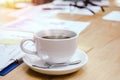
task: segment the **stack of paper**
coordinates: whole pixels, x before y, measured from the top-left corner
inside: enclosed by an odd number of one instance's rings
[[[0,75],[4,75],[8,73],[8,72],[14,68],[19,65],[19,63],[15,63],[17,61],[21,60],[21,59],[25,54],[25,52],[24,54],[20,48],[20,45],[19,44],[22,39],[31,38],[33,37],[33,33],[29,33],[16,31],[10,31],[0,30]],[[13,66],[11,66],[12,64]],[[14,65],[13,64],[14,62]]]

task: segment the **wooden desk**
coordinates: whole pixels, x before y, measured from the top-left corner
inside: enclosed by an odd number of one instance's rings
[[[115,10],[119,10],[120,12],[120,8],[119,8],[114,5],[112,5],[113,2],[111,4],[111,6],[105,8],[105,13],[101,12],[91,17],[90,16],[74,15],[74,17],[67,18],[70,16],[65,14],[60,14],[57,16],[56,16],[57,18],[74,20],[81,21],[91,21],[91,25],[89,25],[89,27],[80,34],[79,39],[80,39],[79,44],[79,48],[85,50],[89,57],[89,60],[87,64],[82,68],[78,71],[74,73],[66,75],[60,76],[54,76],[44,75],[31,70],[31,69],[28,68],[24,63],[8,74],[6,76],[0,77],[0,80],[120,80],[120,22],[112,21],[107,21],[102,19],[102,17],[111,11]],[[110,0],[112,1],[114,1],[115,0]],[[90,51],[87,51],[88,50]]]

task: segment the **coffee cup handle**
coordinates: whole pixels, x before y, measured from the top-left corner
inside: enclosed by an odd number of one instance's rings
[[[33,51],[28,49],[24,47],[25,42],[29,41],[33,43],[35,43],[34,40],[30,39],[24,39],[26,40],[22,40],[20,44],[20,46],[23,52],[24,51],[26,53],[33,54],[33,55],[37,54],[37,51]]]

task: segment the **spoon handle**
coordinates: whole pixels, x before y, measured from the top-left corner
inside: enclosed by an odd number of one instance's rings
[[[45,65],[41,67],[42,66],[33,65],[31,66],[39,68],[48,69],[60,67],[62,67],[66,66],[79,64],[81,61],[82,60],[79,60],[77,61],[64,63],[55,63],[53,64],[45,63]]]
[[[82,61],[80,60],[77,61],[64,63],[60,63],[48,64],[49,68],[51,68],[62,67],[72,65],[78,64]]]

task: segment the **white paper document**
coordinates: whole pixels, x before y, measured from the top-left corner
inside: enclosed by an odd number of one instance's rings
[[[66,9],[61,11],[60,13],[65,13],[74,14],[87,15],[91,15],[89,16],[95,15],[86,8],[83,8],[79,9],[81,8],[71,7],[72,8],[69,7],[67,8]],[[86,6],[95,13],[97,13],[101,10],[100,7],[96,6]]]
[[[93,6],[88,4],[88,5],[87,8],[82,8],[78,8],[73,6],[70,6],[70,4],[74,4],[74,2],[72,1],[67,1],[69,0],[64,1],[60,0],[62,1],[58,0],[54,0],[56,1],[53,1],[53,7],[64,8],[66,8],[64,10],[60,10],[59,13],[66,13],[75,14],[86,15],[90,15],[91,16],[95,14],[92,13],[87,9],[88,8],[94,12],[95,13],[97,13],[102,9],[98,6]],[[102,0],[100,1],[92,1],[93,3],[98,5],[105,6],[109,6],[109,0]],[[76,4],[79,6],[83,6],[84,5],[83,1],[80,1]]]
[[[115,2],[118,8],[119,6],[120,8],[120,0],[115,0]]]
[[[15,61],[20,59],[26,54],[24,53],[20,50],[20,49],[19,45],[13,45],[1,44],[0,47],[0,71],[1,71],[9,65]]]
[[[45,5],[33,6],[32,6],[18,10],[7,15],[7,16],[14,17],[19,17],[19,18],[23,17],[27,17],[32,18],[32,17],[37,18],[42,18],[40,17],[45,18],[51,18],[55,16],[59,11],[60,10],[54,10],[50,8],[53,8],[53,5],[51,4],[43,4]],[[51,10],[44,10],[44,8],[45,8],[49,9],[48,8]]]
[[[28,32],[33,32],[33,33],[41,30],[48,29],[68,29],[76,31],[78,33],[79,33],[85,29],[90,23],[90,22],[75,21],[62,20],[58,19],[41,19],[37,18],[39,19],[27,19],[19,20],[15,22],[8,24],[2,27],[9,30],[21,31]]]
[[[116,21],[120,21],[120,11],[113,11],[109,13],[102,18],[105,20]]]
[[[65,13],[74,14],[87,15],[91,15],[89,16],[95,15],[89,11],[89,10],[85,8],[81,9],[71,6],[70,7],[71,2],[73,5],[73,2],[68,1],[56,0],[51,3],[37,6],[32,6],[21,9],[11,13],[6,16],[15,17],[27,17],[31,18],[29,17],[42,18],[52,18],[58,14],[59,13]],[[97,13],[101,10],[100,7],[96,6],[92,6],[88,5],[87,7],[96,13]],[[108,5],[109,3],[109,1],[107,0],[104,0],[100,1],[94,1],[93,3],[100,5]],[[83,5],[83,2],[79,1],[81,2],[78,2],[78,5],[81,6]],[[47,10],[44,9],[46,8]]]
[[[108,6],[110,4],[109,0],[89,0],[96,4],[104,6]],[[74,1],[76,0],[54,0],[53,3],[56,4],[69,4],[73,2]],[[84,3],[82,2],[85,0],[78,0],[80,1],[76,4],[80,5]]]
[[[22,39],[31,38],[33,37],[33,33],[24,32],[18,31],[12,31],[4,30],[0,30],[0,44],[16,44],[20,43],[20,42]]]

